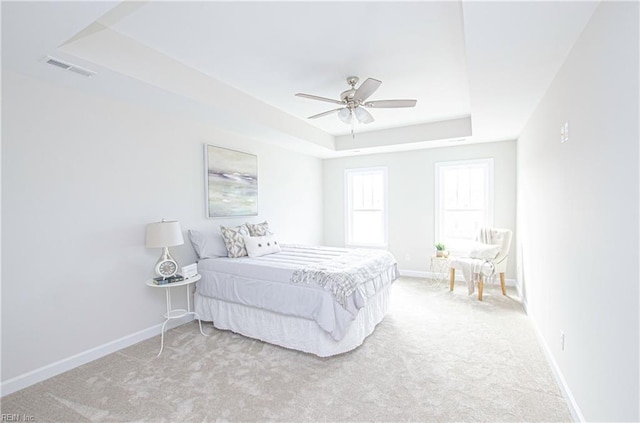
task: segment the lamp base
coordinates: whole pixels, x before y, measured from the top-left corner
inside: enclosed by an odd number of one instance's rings
[[[174,276],[178,270],[178,264],[169,253],[168,247],[164,247],[160,257],[156,264],[154,269],[157,275],[165,278]]]

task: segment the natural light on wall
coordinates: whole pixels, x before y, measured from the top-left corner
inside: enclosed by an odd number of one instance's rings
[[[387,242],[386,190],[387,186],[387,168],[367,168],[365,169],[354,169],[345,171],[346,214],[345,218],[346,228],[346,244],[364,246],[386,246]]]
[[[474,240],[481,227],[491,227],[493,223],[493,159],[474,160],[436,163],[435,168],[436,215],[435,242],[444,243],[449,251],[459,254],[469,250],[470,242]]]

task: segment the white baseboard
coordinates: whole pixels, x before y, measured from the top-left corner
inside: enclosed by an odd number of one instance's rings
[[[162,324],[159,324],[126,336],[58,361],[2,382],[0,386],[0,397],[5,396],[52,377],[130,346],[150,338],[161,334]],[[179,326],[193,320],[193,316],[182,319],[177,319],[166,324],[166,330]]]
[[[528,305],[525,299],[523,303],[525,311],[532,322],[539,342],[542,346],[542,348],[549,363],[555,378],[566,401],[570,412],[573,418],[574,422],[584,422],[586,421],[559,367],[552,354],[550,349],[541,332],[537,324],[535,319],[528,310]]]

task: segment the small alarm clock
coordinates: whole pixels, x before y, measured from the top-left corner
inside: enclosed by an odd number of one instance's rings
[[[158,276],[165,277],[169,277],[174,276],[177,272],[178,266],[176,261],[170,257],[163,257],[157,262],[155,267],[155,271]]]
[[[184,278],[189,278],[194,276],[197,275],[197,265],[198,264],[194,263],[189,265],[181,267],[181,273]]]

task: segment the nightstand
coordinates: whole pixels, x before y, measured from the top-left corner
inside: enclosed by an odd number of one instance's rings
[[[198,320],[200,332],[204,336],[208,336],[203,332],[200,318],[197,313],[191,310],[191,306],[190,285],[201,279],[201,275],[199,274],[186,278],[182,281],[160,285],[155,284],[153,279],[147,280],[146,285],[155,288],[160,288],[165,290],[167,312],[164,314],[165,320],[162,326],[161,339],[161,347],[158,356],[160,356],[163,350],[165,328],[167,323],[171,320],[181,318],[188,315],[192,315]],[[178,287],[183,287],[186,289],[187,309],[173,309],[171,301],[171,288],[176,288]]]

